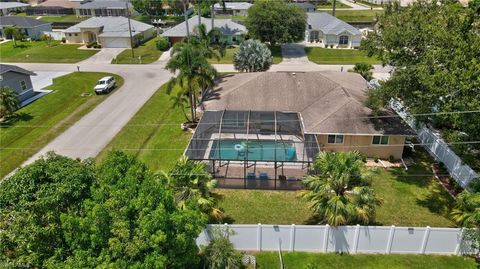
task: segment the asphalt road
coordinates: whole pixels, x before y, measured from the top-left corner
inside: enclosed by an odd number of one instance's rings
[[[31,157],[24,165],[32,162],[49,151],[54,151],[59,154],[75,158],[82,158],[95,157],[113,138],[155,92],[161,85],[168,81],[171,75],[168,71],[164,70],[164,63],[152,65],[126,65],[92,64],[84,65],[79,64],[81,71],[94,71],[116,73],[124,78],[124,85],[109,94],[111,95],[90,112],[43,148],[36,154]],[[31,71],[77,71],[77,64],[16,64]]]

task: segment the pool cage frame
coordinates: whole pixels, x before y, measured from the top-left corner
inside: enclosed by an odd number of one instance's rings
[[[273,164],[274,172],[274,180],[273,189],[277,189],[277,182],[280,178],[278,169],[281,168],[281,175],[285,180],[284,171],[285,164],[292,164],[300,169],[308,171],[312,163],[320,151],[316,135],[304,133],[303,123],[300,114],[296,112],[264,111],[220,110],[222,111],[205,111],[184,153],[191,160],[208,162],[210,172],[215,176],[218,169],[226,165],[235,164],[240,166],[243,162],[243,188],[247,188],[248,175],[247,171],[249,167],[259,164]],[[256,158],[249,149],[254,149],[250,141],[267,141],[274,144],[272,159]],[[243,155],[239,153],[238,158],[233,159],[222,155],[222,140],[229,140],[242,141]],[[291,150],[286,148],[286,144],[294,149],[294,159],[286,153]],[[301,148],[301,155],[297,150]],[[262,146],[261,151],[265,150]],[[234,179],[242,179],[238,177]]]

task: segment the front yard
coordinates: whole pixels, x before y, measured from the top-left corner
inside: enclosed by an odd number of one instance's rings
[[[209,64],[233,64],[233,60],[235,52],[238,50],[238,47],[231,47],[226,49],[226,53],[224,57],[220,58],[219,60],[215,59],[208,59]],[[279,46],[269,46],[272,56],[273,57],[272,64],[278,64],[283,60],[282,56],[281,47]]]
[[[58,41],[52,41],[50,45],[43,41],[33,41],[17,42],[17,47],[12,46],[14,42],[10,41],[0,45],[1,62],[27,62],[36,63],[34,62],[43,63],[75,63],[86,59],[92,56],[98,52],[98,50],[83,50],[77,49],[82,45],[74,44],[64,44]]]
[[[336,14],[335,16],[339,19],[348,22],[372,22],[376,21],[377,16],[378,16],[384,13],[384,11],[382,10],[336,10]],[[332,13],[331,9],[330,11],[325,11],[330,13]]]
[[[353,64],[363,62],[373,64],[380,64],[380,61],[374,58],[368,57],[366,55],[363,51],[361,51],[354,49],[332,49],[316,47],[306,47],[305,50],[309,60],[315,63],[320,64]]]
[[[104,73],[76,72],[55,79],[53,84],[46,89],[55,91],[17,111],[14,116],[9,122],[5,122],[0,125],[0,178],[2,178],[20,165],[44,146],[86,114],[106,98],[106,94],[97,96],[93,92],[93,88],[99,78],[113,74]],[[123,83],[123,79],[114,74],[119,88]],[[93,95],[83,97],[82,93],[89,93]]]
[[[395,254],[391,255],[373,254],[359,254],[351,255],[345,254],[327,253],[283,252],[283,259],[285,268],[290,269],[304,269],[308,268],[313,269],[321,269],[325,268],[360,269],[364,268],[375,269],[408,269],[412,268],[421,269],[454,269],[458,268],[467,269],[474,269],[478,267],[473,259],[460,256],[421,255],[403,255]],[[255,254],[257,264],[259,269],[275,269],[280,267],[278,252],[261,252]]]
[[[322,11],[320,12],[324,12],[327,10],[331,10],[333,7],[333,1],[331,0],[329,0],[322,3],[319,3],[317,6],[317,10]],[[338,1],[336,1],[336,8],[351,8],[351,6],[345,4]]]
[[[112,60],[111,64],[140,64],[139,55],[141,58],[141,64],[149,64],[154,62],[158,60],[162,54],[162,52],[156,48],[156,43],[160,38],[159,36],[148,41],[134,49],[134,57],[132,60],[131,53],[131,49],[126,49],[118,55]]]

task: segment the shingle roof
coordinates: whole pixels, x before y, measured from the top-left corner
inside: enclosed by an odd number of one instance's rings
[[[32,28],[40,25],[51,24],[51,23],[44,21],[31,18],[23,16],[1,16],[0,19],[0,26],[17,26],[21,28]]]
[[[77,33],[81,31],[81,28],[92,28],[103,27],[102,32],[98,37],[124,37],[129,36],[129,32],[128,19],[124,17],[119,16],[117,17],[93,17],[79,23],[73,26],[66,29],[65,32],[70,33]],[[130,20],[131,24],[132,34],[135,35],[150,29],[154,27],[154,26],[134,20]]]
[[[20,73],[28,75],[36,75],[35,73],[22,68],[14,65],[0,64],[0,74],[3,74],[9,72],[13,72]]]
[[[251,3],[243,2],[225,2],[225,9],[238,10],[245,10],[249,9],[252,5]],[[214,5],[214,9],[217,10],[221,10],[223,9],[223,5],[219,4],[221,3],[217,3]]]
[[[403,124],[399,117],[368,118],[373,116],[373,111],[364,105],[367,91],[367,83],[359,74],[344,72],[308,72],[302,73],[276,72],[264,72],[262,73],[244,73],[227,76],[219,82],[211,98],[202,105],[205,110],[237,110],[299,112],[302,117],[306,133],[327,134],[327,133],[409,135],[413,134],[411,130]],[[396,115],[390,110],[382,110],[379,115]]]
[[[94,1],[85,3],[80,5],[79,9],[90,9],[101,8],[120,9],[125,9],[127,4],[123,1],[115,0],[96,0]],[[129,2],[128,5],[130,9],[132,6]]]
[[[337,35],[345,31],[347,31],[354,35],[361,35],[361,33],[358,29],[343,21],[327,13],[323,12],[319,12],[313,13],[309,12],[307,15],[307,25],[309,25],[308,29],[321,30],[325,34],[333,34]]]
[[[0,9],[11,8],[26,7],[31,5],[23,3],[15,2],[0,2]]]
[[[240,24],[236,23],[229,19],[214,19],[214,26],[222,31],[223,34],[228,35],[239,35],[247,32],[246,27]],[[182,37],[186,36],[186,25],[184,21],[174,27],[170,28],[162,34],[162,36],[169,37]],[[188,20],[189,30],[192,31],[197,24],[198,26],[198,16],[194,16]],[[201,20],[206,26],[207,31],[211,31],[211,19],[202,17]]]

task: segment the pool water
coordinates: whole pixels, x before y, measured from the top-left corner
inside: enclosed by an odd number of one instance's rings
[[[247,142],[246,140],[228,139],[214,141],[210,154],[210,159],[235,160],[242,160],[271,161],[293,161],[297,160],[296,152],[293,141],[279,141],[275,142],[274,140],[250,140]]]

